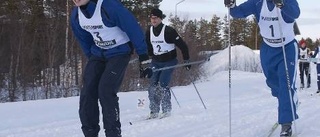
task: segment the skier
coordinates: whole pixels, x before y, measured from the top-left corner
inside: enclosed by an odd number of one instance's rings
[[[121,128],[119,106],[117,93],[122,82],[132,52],[134,47],[138,55],[140,62],[148,60],[147,48],[142,30],[134,16],[121,4],[119,0],[73,0],[76,6],[73,8],[71,16],[71,24],[73,32],[79,42],[82,49],[88,60],[83,76],[83,88],[81,91],[80,98],[79,115],[82,126],[81,127],[85,137],[97,137],[100,130],[99,121],[99,107],[98,102],[99,100],[102,111],[102,119],[106,137],[121,137]]]
[[[178,34],[174,28],[167,26],[162,23],[164,16],[160,9],[153,9],[150,14],[151,26],[146,32],[146,40],[148,48],[148,55],[152,57],[151,67],[155,69],[170,66],[176,65],[178,63],[176,50],[176,46],[181,50],[183,57],[185,63],[189,62],[189,53],[188,48],[186,44]],[[154,72],[152,75],[148,91],[148,95],[150,103],[150,114],[149,119],[155,118],[159,117],[160,105],[161,104],[162,109],[162,113],[160,117],[165,117],[170,116],[172,107],[171,104],[171,96],[169,84],[171,79],[172,74],[174,69],[168,69],[160,71]],[[191,65],[185,65],[186,70],[190,70]]]
[[[310,74],[310,65],[309,58],[310,58],[312,54],[310,49],[306,47],[306,43],[304,39],[302,39],[301,41],[300,39],[299,46],[300,44],[299,53],[299,57],[298,55],[299,63],[300,79],[301,82],[300,87],[300,88],[304,88],[304,72],[307,78],[307,88],[311,87],[310,86],[311,81]]]
[[[278,121],[282,127],[280,135],[282,137],[290,137],[292,133],[291,125],[293,120],[298,118],[296,111],[296,105],[294,102],[292,109],[291,104],[292,100],[296,101],[296,91],[295,84],[296,68],[298,53],[298,45],[295,39],[294,28],[293,26],[295,21],[300,15],[300,9],[296,0],[248,0],[238,6],[236,4],[235,0],[225,0],[224,3],[226,7],[230,8],[230,13],[233,18],[244,18],[252,14],[254,14],[258,22],[258,25],[260,29],[260,33],[263,38],[263,42],[261,43],[260,54],[261,63],[266,80],[267,85],[271,88],[272,95],[278,99],[279,106],[278,109]],[[286,71],[285,61],[288,62],[287,69]],[[283,52],[282,45],[286,49],[284,54]],[[289,82],[288,84],[287,76],[289,76]],[[288,86],[291,88],[289,92]],[[290,91],[292,95],[290,99]],[[284,58],[283,54],[287,56]]]
[[[314,53],[312,57],[317,59],[315,63],[316,64],[318,65],[316,67],[317,71],[317,89],[316,93],[320,93],[320,64],[319,60],[320,56],[319,55],[320,49],[320,45],[319,45],[315,48]]]

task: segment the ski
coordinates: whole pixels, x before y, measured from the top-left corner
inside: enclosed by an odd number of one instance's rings
[[[162,115],[164,116],[160,116],[155,118],[149,118],[141,119],[134,121],[129,121],[130,126],[131,125],[145,121],[150,121],[155,120],[164,119],[168,117],[170,117],[170,115]]]
[[[271,137],[276,129],[278,128],[279,124],[277,121],[268,132],[268,133],[267,137]]]
[[[146,119],[141,119],[133,121],[129,121],[129,124],[132,125],[136,123],[137,123],[145,121],[151,121],[149,120],[159,119],[157,118],[144,118]]]

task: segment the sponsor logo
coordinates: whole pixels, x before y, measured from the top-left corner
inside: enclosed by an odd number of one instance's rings
[[[115,45],[116,43],[115,38],[114,40],[106,41],[99,41],[95,40],[95,44],[100,47],[103,47]]]
[[[151,41],[151,43],[164,43],[164,41],[162,40],[160,41]]]
[[[103,25],[84,25],[86,26],[81,26],[86,30],[90,30],[103,29]]]
[[[285,39],[284,37],[281,41],[281,38],[277,39],[272,39],[264,38],[267,42],[275,44],[277,44],[285,41]]]
[[[266,21],[278,21],[280,19],[277,17],[267,17],[261,16],[261,20]]]

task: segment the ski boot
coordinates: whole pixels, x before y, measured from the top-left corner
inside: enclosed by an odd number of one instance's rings
[[[161,114],[160,119],[165,118],[171,116],[171,112],[165,112]]]
[[[310,83],[309,85],[308,83],[306,88],[310,88]]]
[[[304,88],[304,84],[302,82],[300,85],[300,90],[303,90]]]
[[[151,112],[148,118],[147,119],[147,120],[152,119],[154,119],[158,117],[160,115],[157,113],[153,113]]]
[[[316,94],[317,92],[317,94],[320,93],[320,90],[317,90]]]
[[[292,128],[291,127],[292,123],[284,123],[286,124],[281,124],[282,128],[281,127],[280,137],[291,137],[292,133]]]

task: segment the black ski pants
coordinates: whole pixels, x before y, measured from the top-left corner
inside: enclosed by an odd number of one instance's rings
[[[121,137],[121,126],[119,112],[119,106],[117,93],[121,85],[128,63],[130,59],[130,55],[126,54],[113,57],[108,59],[92,56],[89,60],[86,66],[83,77],[83,88],[80,95],[80,101],[79,114],[82,127],[81,127],[85,137],[97,137],[100,130],[99,121],[99,111],[98,100],[101,106],[103,118],[103,123],[105,131],[106,137]]]
[[[310,85],[311,83],[310,70],[309,66],[310,68],[310,63],[308,62],[299,62],[299,64],[300,78],[301,84],[305,84],[304,79],[304,75],[306,75],[307,83],[307,85]]]

